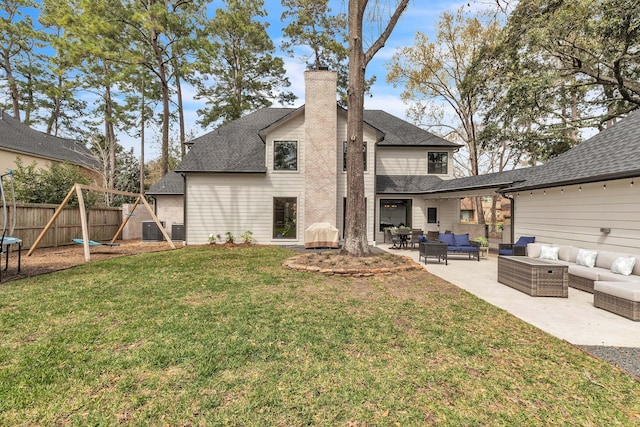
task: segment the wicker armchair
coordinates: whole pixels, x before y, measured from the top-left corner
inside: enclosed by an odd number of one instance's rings
[[[499,244],[499,255],[516,256],[526,256],[527,244],[535,242],[535,236],[521,236],[516,243],[512,244],[508,244],[504,243]]]

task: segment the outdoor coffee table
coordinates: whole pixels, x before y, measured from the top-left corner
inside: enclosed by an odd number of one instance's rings
[[[523,292],[531,296],[568,297],[568,267],[565,265],[561,265],[548,261],[524,256],[498,256],[498,282]]]
[[[419,242],[419,259],[424,258],[425,265],[427,262],[427,257],[437,257],[439,263],[442,258],[445,260],[445,265],[448,265],[447,249],[447,245],[444,243],[429,243]]]

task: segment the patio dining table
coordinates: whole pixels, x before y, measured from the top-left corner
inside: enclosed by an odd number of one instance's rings
[[[410,230],[402,229],[397,230],[397,234],[400,239],[400,248],[407,248],[408,242],[411,235],[411,231]]]

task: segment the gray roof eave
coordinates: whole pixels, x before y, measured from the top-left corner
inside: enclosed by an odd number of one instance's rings
[[[492,183],[480,185],[473,185],[456,187],[452,188],[442,189],[437,189],[427,190],[419,194],[441,194],[458,192],[465,191],[471,191],[489,189],[494,189],[497,191],[506,188],[518,182],[510,181],[506,181],[504,182]]]
[[[569,180],[558,181],[543,183],[532,185],[526,185],[526,181],[522,182],[523,185],[513,185],[503,189],[502,193],[512,193],[518,191],[525,191],[548,188],[555,188],[564,186],[586,184],[597,182],[609,181],[614,180],[640,177],[640,169],[616,173],[591,176]]]

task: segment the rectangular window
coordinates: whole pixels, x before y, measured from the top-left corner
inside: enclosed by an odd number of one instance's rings
[[[448,164],[448,154],[445,152],[428,152],[428,174],[447,174]]]
[[[347,143],[345,140],[343,143],[343,171],[346,171],[347,167]],[[367,171],[367,143],[363,141],[363,171]]]
[[[291,171],[297,171],[297,141],[274,141],[274,170]]]
[[[297,199],[295,198],[276,197],[274,200],[274,205],[273,210],[274,214],[273,219],[273,239],[297,239]]]
[[[427,223],[430,224],[436,224],[438,221],[437,216],[438,218],[437,212],[437,208],[433,207],[429,207],[428,209],[427,207]]]

